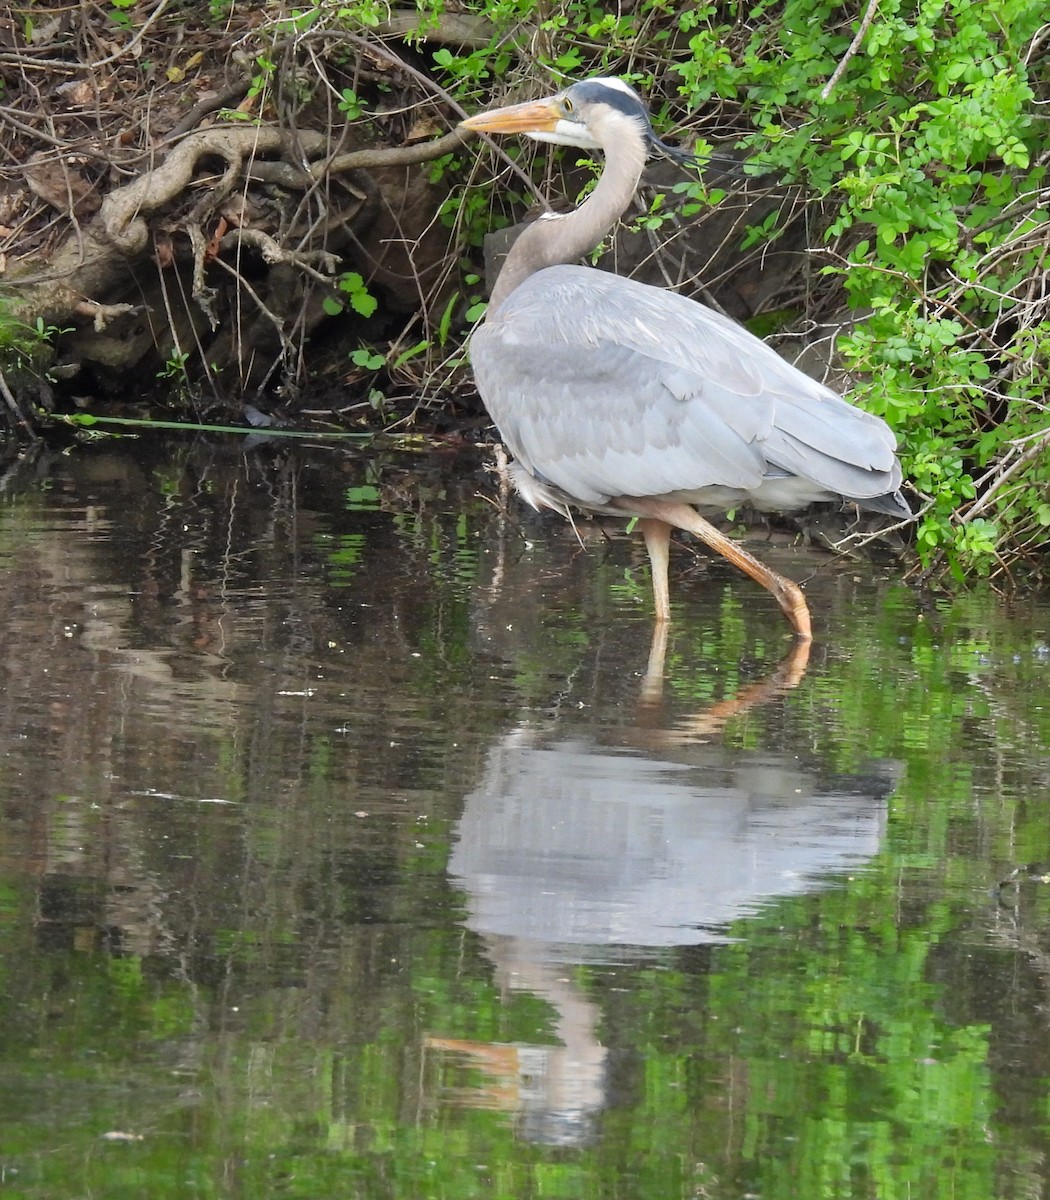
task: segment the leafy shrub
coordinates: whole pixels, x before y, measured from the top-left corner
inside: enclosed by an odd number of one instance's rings
[[[644,0],[628,13],[593,4],[502,0],[467,6],[493,20],[493,45],[460,56],[443,49],[437,68],[477,104],[477,86],[505,82],[510,67],[534,76],[614,72],[632,77],[661,106],[681,117],[683,103],[697,128],[728,127],[763,170],[805,185],[811,206],[811,245],[824,261],[824,312],[836,293],[855,315],[838,349],[857,382],[851,398],[887,419],[900,434],[906,473],[924,498],[916,544],[927,567],[948,565],[957,576],[993,571],[1043,550],[1050,539],[1050,432],[1046,404],[1050,367],[1050,197],[1045,107],[1050,96],[1046,51],[1050,42],[1044,0],[881,0],[855,45],[858,24],[828,0],[708,4]]]

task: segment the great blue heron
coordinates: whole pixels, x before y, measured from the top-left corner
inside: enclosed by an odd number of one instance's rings
[[[608,232],[632,199],[650,151],[676,154],[655,137],[644,102],[630,86],[614,77],[576,83],[550,98],[486,111],[463,121],[462,128],[485,133],[522,133],[539,140],[604,152],[606,166],[583,205],[568,214],[545,214],[518,236],[496,280],[485,321],[473,334],[471,354],[477,387],[514,461],[510,469],[515,487],[530,504],[570,514],[570,508],[638,517],[650,557],[657,622],[669,621],[668,548],[673,526],[691,532],[772,592],[801,640],[811,640],[810,614],[799,585],[765,566],[700,516],[694,505],[725,512],[747,501],[760,510],[790,510],[837,496],[903,519],[912,512],[898,491],[902,479],[893,433],[883,421],[858,409],[790,364],[736,322],[684,296],[575,263]]]

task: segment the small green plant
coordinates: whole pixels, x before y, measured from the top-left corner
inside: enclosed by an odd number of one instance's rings
[[[351,361],[357,366],[369,372],[375,372],[381,370],[386,364],[386,357],[366,347],[362,347],[351,352],[349,356]]]
[[[122,27],[129,27],[131,23],[130,10],[135,7],[137,0],[110,0],[111,10],[109,14],[110,19],[115,24]]]
[[[427,353],[431,345],[429,339],[423,339],[395,355],[389,365],[392,372],[403,368],[416,359]]]
[[[265,96],[269,93],[276,68],[276,63],[264,53],[260,53],[256,58],[257,71],[253,76],[247,94],[247,99],[252,100]]]
[[[468,325],[472,325],[482,317],[487,309],[487,302],[479,292],[474,292],[469,296],[464,316]],[[464,283],[471,288],[480,288],[483,282],[477,274],[469,272],[464,275]]]
[[[44,323],[43,317],[38,317],[31,326],[8,316],[0,303],[0,371],[9,374],[16,383],[22,378],[49,378],[48,372],[53,360],[53,344],[58,337],[73,330]]]
[[[370,292],[360,272],[346,272],[338,277],[336,285],[341,295],[329,295],[323,301],[323,308],[328,315],[336,316],[345,311],[347,305],[362,317],[369,318],[377,311],[378,300]]]
[[[191,354],[176,347],[171,350],[164,365],[157,373],[157,379],[169,379],[184,382],[188,379],[187,365]]]
[[[343,88],[338,105],[339,111],[343,113],[350,122],[359,119],[365,112],[364,106],[354,90],[350,88]]]

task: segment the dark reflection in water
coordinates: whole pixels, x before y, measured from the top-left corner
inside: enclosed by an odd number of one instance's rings
[[[724,565],[682,551],[662,688],[654,685],[644,554],[585,525],[586,553],[567,529],[488,504],[499,488],[468,452],[384,456],[187,442],[91,446],[15,465],[2,480],[0,558],[0,1181],[25,1196],[227,1195],[740,1197],[1024,1197],[1046,1192],[1050,888],[1032,863],[1050,861],[1050,657],[1046,606],[980,591],[934,603],[895,583],[893,561],[835,559],[770,532],[761,557],[804,580],[821,632],[809,662],[790,648],[776,604]]]

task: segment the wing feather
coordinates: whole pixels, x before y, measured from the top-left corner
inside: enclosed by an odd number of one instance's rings
[[[589,268],[558,265],[529,277],[474,335],[471,352],[479,391],[506,444],[523,468],[586,505],[604,503],[610,496],[655,495],[713,487],[754,490],[766,475],[788,472],[812,481],[831,492],[860,499],[894,491],[900,484],[893,434],[882,421],[862,412],[801,372],[741,326],[698,303],[670,292]]]

